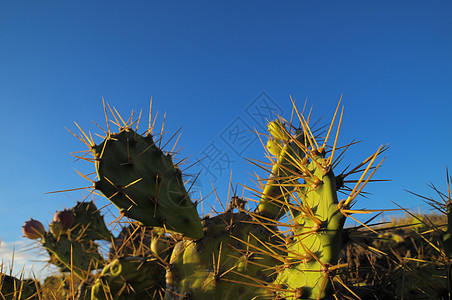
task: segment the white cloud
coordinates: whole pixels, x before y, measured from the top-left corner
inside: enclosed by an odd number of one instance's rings
[[[8,242],[0,241],[0,260],[1,272],[18,277],[23,273],[25,278],[35,277],[39,280],[42,281],[48,276],[58,271],[56,267],[47,264],[49,257],[46,252],[38,243],[20,240],[21,241]]]

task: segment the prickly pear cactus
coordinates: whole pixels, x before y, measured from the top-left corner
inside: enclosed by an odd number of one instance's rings
[[[33,239],[39,239],[42,246],[46,249],[50,256],[50,262],[56,265],[63,272],[70,272],[76,275],[80,279],[85,279],[90,275],[91,271],[102,267],[104,263],[104,259],[99,252],[99,245],[94,241],[103,239],[109,241],[112,236],[105,224],[102,216],[93,202],[78,202],[74,207],[69,210],[56,213],[53,221],[49,226],[49,231],[45,231],[44,227],[39,221],[33,220],[27,221],[23,227],[24,236]]]
[[[341,213],[337,196],[336,179],[330,167],[324,163],[324,153],[312,153],[312,161],[304,166],[306,181],[311,182],[297,189],[296,202],[301,205],[293,209],[292,227],[293,237],[287,245],[287,263],[283,267],[276,282],[286,285],[292,293],[284,293],[295,298],[309,298],[318,295],[322,298],[331,294],[331,285],[329,281],[334,266],[337,262],[339,253],[345,243],[343,228],[346,217]]]
[[[167,230],[177,232],[194,239],[201,238],[203,234],[199,217],[195,204],[191,202],[182,180],[182,174],[179,168],[173,164],[171,154],[164,154],[162,150],[158,148],[150,131],[146,136],[141,136],[129,126],[120,128],[118,133],[109,132],[101,144],[96,145],[90,141],[90,148],[95,159],[96,168],[99,180],[94,185],[95,189],[101,191],[114,205],[120,209],[121,215],[139,221],[142,225],[163,227]]]
[[[118,132],[113,132],[105,109],[108,128],[102,142],[95,144],[90,135],[82,131],[78,138],[86,144],[95,158],[91,161],[95,163],[97,178],[93,181],[93,188],[101,192],[119,209],[120,217],[138,221],[141,226],[161,227],[171,255],[160,258],[157,242],[148,250],[166,271],[165,299],[316,299],[327,298],[337,293],[333,281],[336,271],[345,266],[338,262],[339,253],[350,238],[344,228],[346,218],[360,210],[352,210],[355,200],[380,165],[373,165],[375,160],[386,148],[381,148],[354,168],[337,176],[333,170],[341,159],[337,144],[342,117],[342,110],[333,146],[329,146],[327,142],[335,124],[338,106],[325,138],[321,139],[314,136],[307,120],[293,105],[301,126],[295,126],[281,118],[269,124],[267,151],[271,159],[268,179],[259,179],[262,190],[250,189],[253,193],[259,195],[258,204],[254,210],[246,210],[243,199],[233,196],[227,210],[214,217],[206,217],[201,220],[194,204],[190,199],[182,179],[181,173],[170,154],[166,154],[156,145],[161,143],[152,132],[151,127],[141,136],[134,127],[133,115],[126,121],[114,110],[110,109],[119,128]],[[145,267],[141,272],[136,265],[130,264],[131,256],[119,257],[106,266],[93,291],[93,297],[98,297],[107,290],[112,295],[119,296],[128,287],[141,296],[143,286],[157,286],[161,278]],[[349,194],[347,198],[339,201],[338,190],[344,187],[346,176],[361,173],[354,187],[345,187]],[[126,279],[116,286],[118,276]],[[155,274],[143,278],[144,273]],[[117,276],[115,267],[120,270]],[[132,296],[129,290],[125,295]],[[146,259],[144,254],[140,259]],[[152,297],[158,297],[155,292]]]
[[[285,124],[278,119],[269,123],[268,126],[269,136],[267,144],[267,151],[276,158],[271,160],[273,164],[269,178],[265,185],[256,212],[260,215],[275,219],[279,219],[285,214],[284,207],[286,203],[285,199],[289,197],[291,192],[298,183],[298,174],[293,160],[304,158],[304,154],[296,143],[304,144],[304,138],[303,131],[299,129],[295,130],[292,134],[287,129]]]
[[[4,274],[0,272],[0,299],[9,300],[32,300],[39,299],[38,297],[37,286],[39,286],[38,281],[20,279]]]
[[[105,223],[104,218],[100,213],[94,202],[91,201],[87,202],[78,202],[71,210],[74,216],[73,226],[71,228],[71,234],[77,237],[81,238],[85,240],[100,240],[111,241],[112,234],[107,227]]]

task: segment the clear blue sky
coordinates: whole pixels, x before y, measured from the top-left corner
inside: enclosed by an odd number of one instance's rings
[[[316,118],[324,115],[324,125],[330,118],[342,93],[345,110],[340,143],[345,144],[354,139],[365,140],[346,156],[346,162],[356,164],[383,144],[389,143],[388,157],[376,178],[392,179],[391,183],[375,183],[366,190],[373,193],[369,199],[360,199],[356,207],[377,208],[394,208],[393,201],[413,210],[429,208],[421,200],[407,193],[405,189],[428,195],[434,195],[427,185],[430,181],[444,188],[446,166],[452,167],[451,113],[452,107],[452,2],[448,1],[179,1],[1,1],[0,6],[0,122],[1,156],[0,235],[4,244],[22,240],[21,227],[24,221],[32,217],[48,225],[55,211],[72,205],[84,196],[79,192],[45,195],[50,191],[86,186],[87,182],[76,174],[75,169],[87,172],[93,170],[91,165],[75,161],[68,153],[85,149],[65,128],[76,130],[75,121],[87,130],[97,131],[91,120],[104,124],[102,97],[126,116],[133,109],[146,111],[152,96],[155,111],[167,112],[167,129],[171,133],[182,127],[180,159],[189,156],[192,163],[211,145],[215,145],[232,159],[233,181],[251,185],[250,174],[259,169],[247,164],[243,156],[264,160],[262,148],[250,132],[250,147],[235,152],[224,142],[224,130],[239,123],[254,127],[258,123],[247,114],[261,100],[263,91],[287,118],[291,109],[290,94],[301,105],[307,96]],[[219,195],[225,203],[230,169],[213,178],[205,173],[200,177],[200,188],[205,195],[211,191],[210,179],[218,189]],[[194,175],[201,167],[196,166],[186,172]]]

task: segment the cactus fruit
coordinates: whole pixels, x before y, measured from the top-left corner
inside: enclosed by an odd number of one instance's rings
[[[25,222],[25,223],[22,227],[22,231],[24,236],[31,239],[38,239],[44,236],[44,235],[46,231],[42,223],[38,221],[31,218],[30,219],[30,220]]]
[[[61,224],[62,229],[65,231],[69,229],[73,224],[74,220],[74,216],[72,212],[69,210],[64,210],[62,211],[57,211],[54,216],[53,221],[53,222],[57,222]]]

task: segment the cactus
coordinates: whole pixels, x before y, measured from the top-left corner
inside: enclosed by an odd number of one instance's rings
[[[52,233],[55,237],[57,237],[64,233],[66,233],[70,228],[73,224],[74,220],[74,216],[72,212],[68,210],[65,210],[61,211],[57,211],[54,216],[52,223],[49,226]]]
[[[158,259],[148,259],[141,257],[136,257],[130,256],[113,260],[113,261],[104,267],[100,276],[96,281],[91,291],[91,300],[110,299],[153,299],[162,298],[165,284],[165,268],[158,263]]]
[[[96,189],[100,191],[119,208],[123,216],[134,219],[146,226],[159,226],[171,231],[179,232],[190,238],[198,239],[202,237],[201,223],[195,205],[190,200],[182,180],[182,172],[174,165],[170,154],[165,154],[157,147],[151,134],[144,136],[138,135],[129,125],[120,128],[118,133],[109,133],[101,144],[95,145],[90,141],[91,149],[96,161],[96,168],[99,180],[94,185]]]
[[[91,299],[95,300],[106,299],[155,299],[163,297],[165,290],[165,265],[167,264],[173,244],[160,230],[153,228],[137,226],[136,224],[131,224],[122,229],[119,235],[114,239],[110,249],[110,263],[105,266],[100,275],[96,280],[91,291]]]
[[[428,216],[410,213],[411,218],[391,223],[363,223],[359,226],[344,228],[346,220],[356,213],[381,212],[353,208],[356,200],[381,164],[375,161],[387,148],[383,146],[355,167],[338,172],[338,165],[349,145],[338,147],[338,137],[342,122],[343,108],[337,123],[340,101],[324,137],[314,136],[306,117],[294,106],[293,114],[298,116],[299,126],[280,117],[269,124],[262,140],[271,163],[258,165],[269,173],[268,178],[258,178],[258,188],[248,188],[254,197],[228,196],[226,209],[216,215],[200,217],[182,180],[182,174],[172,151],[165,153],[161,146],[163,129],[159,134],[153,133],[153,124],[142,134],[138,133],[140,116],[135,121],[133,115],[125,121],[116,111],[108,106],[115,120],[109,119],[104,102],[107,125],[105,135],[99,143],[81,129],[77,137],[87,145],[93,160],[83,155],[77,157],[94,163],[96,177],[80,174],[92,182],[91,193],[101,193],[120,210],[115,222],[124,228],[116,237],[109,231],[99,211],[92,202],[77,203],[73,208],[56,213],[48,231],[39,221],[31,219],[21,228],[25,237],[38,241],[51,254],[51,260],[65,275],[46,281],[45,286],[52,286],[55,291],[42,291],[37,283],[8,276],[0,272],[0,299],[41,299],[66,297],[73,299],[232,299],[236,300],[263,299],[451,299],[452,275],[452,203],[450,192],[450,177],[447,173],[448,193],[443,193],[432,186],[440,197],[440,201],[418,195],[428,201],[442,216]],[[98,240],[111,242],[108,257],[101,257]],[[119,126],[115,133],[110,127],[110,122]],[[334,143],[329,140],[337,124]],[[352,180],[346,178],[361,173],[359,177]],[[339,199],[339,192],[346,194],[345,199]],[[355,187],[345,186],[354,181]],[[257,206],[249,208],[254,201]]]
[[[0,272],[0,299],[9,300],[32,300],[39,299],[38,296],[37,288],[39,285],[37,281],[29,279],[25,280],[21,278],[19,279],[15,277],[4,274]]]
[[[94,159],[81,158],[95,163],[97,179],[89,179],[93,184],[93,190],[98,190],[119,209],[120,219],[125,217],[137,221],[139,226],[163,228],[161,236],[172,256],[159,257],[158,235],[155,235],[147,254],[143,251],[138,255],[122,251],[113,256],[110,264],[105,267],[93,290],[93,299],[107,297],[106,292],[114,297],[131,296],[129,291],[124,292],[127,285],[141,296],[143,286],[153,287],[161,285],[161,273],[156,272],[157,266],[139,271],[138,264],[151,261],[166,269],[165,299],[316,299],[327,298],[336,293],[335,287],[332,283],[335,273],[345,265],[338,264],[339,254],[350,239],[349,230],[344,230],[345,219],[353,213],[361,211],[351,209],[357,197],[381,164],[374,166],[375,158],[387,149],[381,146],[376,152],[350,171],[336,176],[333,170],[343,153],[338,155],[337,141],[343,114],[342,110],[333,146],[327,146],[340,106],[340,101],[322,145],[313,134],[308,122],[293,104],[301,126],[297,127],[281,118],[269,123],[267,149],[271,162],[268,179],[260,179],[262,190],[251,190],[261,196],[254,211],[245,208],[245,200],[234,195],[227,209],[216,216],[201,219],[183,184],[181,173],[171,154],[163,152],[157,145],[162,140],[153,135],[151,126],[142,134],[137,133],[139,122],[133,121],[133,114],[126,122],[116,111],[108,106],[118,127],[118,132],[111,131],[105,102],[104,107],[108,128],[102,142],[96,144],[90,135],[80,129],[81,134],[75,136],[85,143]],[[362,172],[346,199],[339,201],[337,191],[344,187],[346,176]],[[122,283],[117,282],[118,275],[124,279]],[[128,247],[130,241],[124,240],[124,246]]]
[[[64,272],[68,271],[74,274],[80,279],[86,279],[92,270],[102,267],[104,261],[103,257],[99,254],[98,245],[93,241],[101,239],[110,240],[112,235],[106,226],[102,217],[93,202],[79,202],[71,209],[56,213],[52,222],[49,226],[50,231],[46,232],[44,226],[38,221],[32,219],[26,222],[23,228],[24,235],[29,238],[34,239],[40,239],[41,245],[46,249],[50,256],[50,262],[55,264]]]
[[[267,151],[277,158],[273,160],[273,164],[269,178],[262,193],[256,212],[260,215],[266,216],[273,219],[279,219],[284,213],[283,207],[285,203],[284,198],[288,196],[298,181],[297,175],[293,161],[294,158],[303,158],[304,154],[297,144],[304,143],[304,136],[301,129],[295,130],[294,135],[295,140],[291,141],[291,135],[287,130],[285,125],[278,119],[268,124],[269,138],[267,144]]]
[[[322,298],[331,293],[330,289],[329,278],[338,259],[338,255],[345,243],[345,237],[342,231],[346,216],[341,213],[336,193],[336,182],[334,174],[328,164],[323,164],[324,153],[312,153],[312,162],[305,165],[306,177],[305,181],[313,182],[299,188],[296,200],[300,207],[294,208],[291,228],[294,237],[287,245],[288,263],[279,274],[277,281],[286,284],[293,292],[294,298],[310,298],[318,295]]]
[[[55,238],[52,234],[46,234],[42,240],[43,247],[48,251],[51,256],[56,258],[60,264],[56,264],[63,271],[69,271],[77,276],[81,279],[85,278],[89,275],[90,271],[99,268],[103,263],[103,258],[98,252],[98,246],[93,241],[85,240],[86,241],[78,240],[73,240],[69,237],[65,236],[60,236],[59,238]]]
[[[250,299],[257,296],[267,295],[269,291],[261,283],[271,284],[275,277],[272,267],[278,263],[277,258],[257,252],[254,248],[258,248],[266,243],[277,244],[277,239],[271,234],[277,230],[272,226],[268,228],[254,224],[252,217],[244,212],[233,213],[229,211],[212,218],[205,218],[203,222],[204,238],[195,241],[185,240],[179,242],[174,249],[167,270],[167,287],[166,299],[179,299],[183,297],[190,299]]]
[[[82,238],[86,240],[101,240],[110,241],[112,237],[112,233],[108,229],[104,221],[103,217],[100,213],[93,201],[89,202],[78,202],[72,209],[74,217],[73,225],[71,229],[71,234],[78,237]]]

